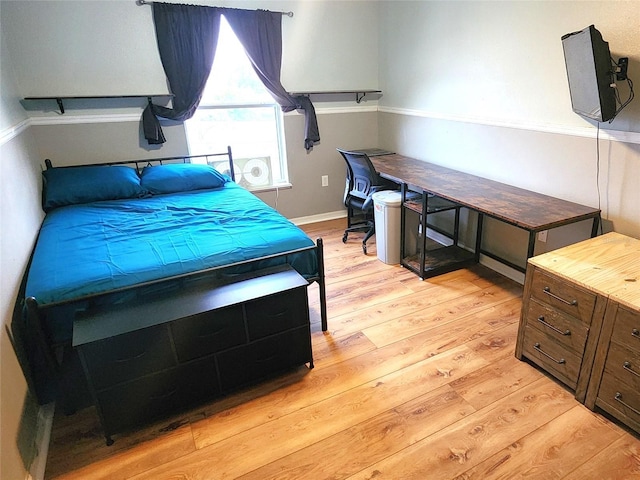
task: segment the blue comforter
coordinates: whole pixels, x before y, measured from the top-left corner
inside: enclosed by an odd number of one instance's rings
[[[26,288],[26,297],[35,297],[39,305],[54,304],[124,288],[143,283],[311,246],[315,243],[296,226],[252,194],[230,181],[219,189],[186,192],[129,200],[104,201],[58,208],[48,213],[43,223],[28,276]],[[317,274],[317,260],[314,250],[295,255],[289,262],[307,279]]]

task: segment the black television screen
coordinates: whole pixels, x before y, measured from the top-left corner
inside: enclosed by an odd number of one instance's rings
[[[573,112],[600,122],[608,121],[614,118],[616,114],[616,102],[615,89],[611,86],[613,82],[613,69],[608,42],[604,41],[601,33],[592,25],[582,30],[561,36],[563,47]]]

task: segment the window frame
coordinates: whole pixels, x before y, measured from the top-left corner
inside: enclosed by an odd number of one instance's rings
[[[201,102],[197,108],[197,113],[209,110],[233,110],[267,108],[273,110],[275,137],[273,147],[278,151],[278,158],[274,159],[269,154],[270,162],[269,168],[272,173],[280,171],[280,178],[272,178],[269,185],[254,186],[246,185],[247,189],[251,191],[268,191],[291,187],[289,175],[284,126],[284,115],[281,107],[271,96],[269,92],[259,79],[251,67],[250,67],[255,79],[264,91],[265,97],[271,99],[271,102],[253,99],[246,103],[234,98],[232,102],[206,102],[207,94],[203,93]],[[204,152],[192,145],[195,135],[189,135],[189,125],[199,121],[194,118],[185,121],[185,131],[187,139],[187,146],[190,154],[203,153],[213,153],[211,152]],[[224,18],[220,20],[224,22],[238,45],[242,46],[235,34]],[[239,149],[230,144],[234,160],[241,157],[236,153]],[[220,40],[222,36],[218,37],[217,52],[223,44]],[[250,59],[245,54],[246,62],[250,66]],[[217,54],[214,59],[214,66],[217,58],[223,57]],[[218,67],[218,71],[227,69]],[[216,77],[217,80],[225,77]]]

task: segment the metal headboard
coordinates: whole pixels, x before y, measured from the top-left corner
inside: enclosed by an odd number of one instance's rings
[[[208,164],[209,159],[219,157],[226,157],[229,164],[229,175],[235,183],[235,174],[231,147],[229,145],[226,152],[214,153],[199,155],[190,155],[156,158],[120,161],[89,164],[55,167],[56,168],[70,168],[90,166],[133,165],[135,168],[139,175],[145,166],[150,166],[157,164],[161,165],[165,163],[191,163],[191,159],[205,158]],[[45,164],[47,169],[54,168],[50,159],[45,159]]]

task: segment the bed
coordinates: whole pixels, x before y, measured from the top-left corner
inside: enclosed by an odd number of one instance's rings
[[[128,305],[155,298],[171,298],[172,292],[188,290],[189,285],[221,279],[228,284],[250,273],[286,264],[309,282],[318,282],[322,331],[326,331],[327,323],[322,240],[313,241],[303,231],[251,193],[234,183],[231,148],[227,152],[201,156],[188,156],[84,166],[54,168],[49,161],[43,175],[43,207],[46,213],[22,286],[12,324],[12,337],[27,379],[41,404],[63,395],[67,410],[74,410],[81,402],[75,394],[77,375],[72,373],[74,350],[71,346],[74,320],[90,309],[126,309]],[[230,163],[226,176],[208,164],[222,156]]]

